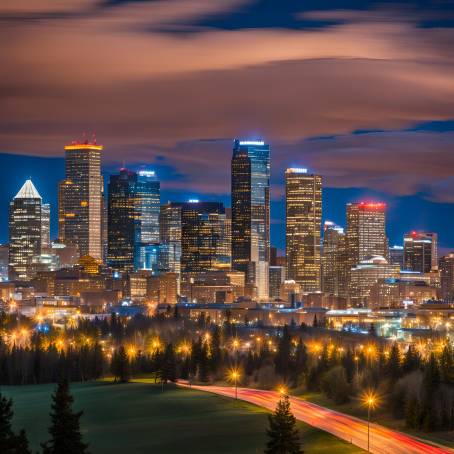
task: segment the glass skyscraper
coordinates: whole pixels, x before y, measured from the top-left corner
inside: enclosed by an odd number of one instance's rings
[[[14,198],[10,203],[9,220],[9,276],[10,280],[26,280],[32,278],[32,266],[33,258],[40,255],[42,250],[42,239],[43,235],[42,222],[42,199],[31,180],[27,180]]]
[[[110,176],[108,191],[108,251],[107,258],[108,264],[115,269],[126,271],[145,269],[156,271],[158,266],[159,244],[159,219],[160,197],[160,185],[153,171],[132,172],[121,168],[120,174]]]
[[[232,214],[232,266],[234,270],[245,272],[247,284],[255,286],[258,299],[268,299],[269,293],[270,204],[269,192],[270,184],[270,147],[262,141],[249,141],[235,140],[233,148],[231,180]]]
[[[300,168],[290,168],[285,171],[286,194],[286,248],[287,278],[294,281],[300,285],[302,291],[309,292],[319,291],[321,284],[321,263],[320,244],[322,209],[322,178],[318,175],[308,174],[306,169]]]
[[[86,141],[84,143],[74,142],[65,147],[66,180],[60,183],[59,190],[60,205],[59,210],[59,227],[65,231],[59,233],[59,237],[69,244],[76,244],[79,248],[80,256],[88,255],[100,261],[103,259],[101,223],[102,213],[102,190],[103,182],[101,172],[101,156],[102,146]]]

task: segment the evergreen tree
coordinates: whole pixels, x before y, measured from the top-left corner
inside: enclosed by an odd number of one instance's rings
[[[302,453],[298,430],[296,427],[296,420],[290,409],[290,402],[288,396],[284,396],[278,403],[275,412],[271,415],[269,415],[269,426],[267,433],[269,439],[265,452],[267,454],[300,454]]]
[[[405,355],[403,362],[402,367],[404,374],[407,374],[419,369],[421,365],[421,359],[419,354],[413,344],[410,344]]]
[[[130,375],[130,366],[128,358],[124,347],[120,346],[118,350],[114,354],[112,358],[111,365],[111,371],[114,376],[116,382],[118,377],[118,379],[121,383],[125,383],[129,381]]]
[[[286,324],[283,329],[282,336],[280,340],[279,340],[277,352],[275,358],[275,367],[276,373],[280,375],[285,379],[287,379],[290,371],[291,340],[291,338],[288,327]]]
[[[440,423],[436,403],[436,396],[441,380],[441,375],[438,362],[433,352],[431,354],[425,368],[422,385],[422,389],[421,420],[422,428],[427,431],[431,431],[437,429]]]
[[[211,338],[211,348],[210,365],[213,372],[217,370],[220,366],[222,361],[221,344],[221,335],[219,327],[216,325],[213,330]]]
[[[440,361],[441,376],[443,383],[450,384],[454,383],[454,358],[453,349],[450,341],[446,340],[441,354]]]
[[[51,425],[48,430],[51,437],[48,441],[42,444],[43,454],[87,454],[87,444],[83,443],[79,420],[83,412],[75,412],[72,410],[73,398],[69,391],[68,383],[66,380],[59,383],[55,392],[52,396],[51,415]]]
[[[391,383],[395,383],[401,376],[400,351],[397,343],[395,342],[392,346],[390,352],[386,365],[386,373],[391,382]]]
[[[28,441],[24,430],[20,431],[16,436],[12,430],[12,421],[13,415],[12,404],[12,400],[4,397],[0,394],[0,453],[5,454],[30,454],[30,451],[28,447]]]
[[[176,364],[173,346],[170,342],[166,347],[163,359],[163,364],[161,376],[161,380],[165,383],[168,381],[174,382],[176,379]]]
[[[345,370],[347,382],[352,383],[355,371],[355,365],[354,354],[350,347],[342,358],[341,362]]]

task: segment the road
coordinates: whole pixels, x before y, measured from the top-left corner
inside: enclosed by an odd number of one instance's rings
[[[291,409],[297,419],[334,435],[367,450],[367,421],[322,407],[295,397],[290,397]],[[454,450],[437,445],[430,445],[421,440],[376,424],[370,423],[370,451],[379,454],[417,454],[428,453],[433,454],[454,453]],[[274,410],[279,399],[279,393],[273,391],[245,388],[238,388],[238,399],[243,400],[270,410]],[[212,386],[200,386],[192,385],[192,388],[234,398],[236,393],[234,387]],[[188,386],[187,384],[178,383],[182,386]]]

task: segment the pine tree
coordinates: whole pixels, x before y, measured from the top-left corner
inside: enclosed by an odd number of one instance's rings
[[[114,376],[116,382],[117,377],[121,383],[125,383],[129,381],[130,375],[130,366],[128,358],[124,347],[120,345],[120,348],[114,354],[112,358],[111,365],[111,371]]]
[[[176,364],[173,346],[170,342],[166,347],[163,359],[163,364],[161,376],[161,380],[165,383],[168,381],[174,382],[176,379]]]
[[[447,384],[452,384],[454,381],[454,356],[453,349],[449,340],[446,340],[441,354],[440,361],[441,374],[443,382]]]
[[[421,365],[421,359],[419,354],[413,344],[410,344],[405,355],[402,367],[404,373],[407,374],[419,369]]]
[[[13,415],[12,404],[12,400],[4,397],[0,394],[0,453],[5,454],[30,454],[30,451],[28,447],[28,441],[24,430],[20,431],[16,436],[12,430],[12,421]]]
[[[288,327],[289,326],[285,325],[282,334],[282,338],[279,340],[277,352],[275,358],[275,367],[276,373],[280,375],[285,379],[287,379],[290,371],[290,365],[291,343],[291,338]]]
[[[51,415],[51,425],[48,430],[51,436],[50,440],[42,444],[43,454],[87,454],[87,444],[83,443],[80,428],[79,420],[83,412],[75,412],[72,410],[73,398],[69,391],[68,383],[66,380],[59,383],[55,392],[52,396]]]
[[[271,415],[269,415],[269,427],[267,431],[267,434],[269,438],[265,452],[267,454],[300,454],[302,453],[298,430],[296,427],[296,420],[290,409],[290,402],[288,396],[284,396],[278,403],[275,412]]]
[[[399,348],[397,343],[394,343],[391,348],[390,352],[386,366],[386,373],[391,382],[391,383],[395,383],[399,379],[401,375],[400,352]]]

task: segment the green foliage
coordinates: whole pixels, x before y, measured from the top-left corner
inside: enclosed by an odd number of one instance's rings
[[[321,388],[328,398],[332,399],[336,404],[342,404],[349,401],[350,397],[350,392],[351,388],[347,380],[345,370],[343,366],[337,366],[327,372],[322,376],[321,383]]]
[[[0,394],[0,453],[5,454],[30,454],[28,446],[28,441],[24,430],[21,430],[18,435],[14,434],[12,427],[13,410],[12,409],[12,400],[4,397]]]
[[[284,396],[278,403],[275,412],[271,415],[269,415],[269,426],[267,433],[269,439],[265,451],[266,454],[298,454],[302,453],[300,439],[298,430],[296,426],[296,420],[290,409],[290,402],[288,396]]]
[[[124,347],[120,346],[118,350],[113,353],[111,364],[111,371],[114,376],[115,380],[124,383],[128,382],[130,378],[130,363],[128,358]]]

